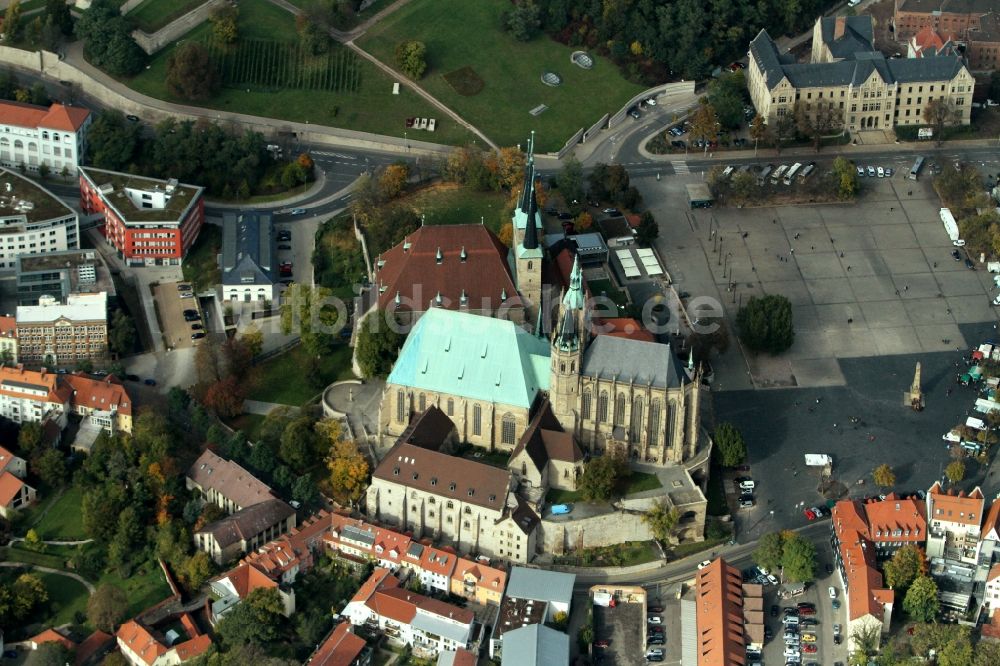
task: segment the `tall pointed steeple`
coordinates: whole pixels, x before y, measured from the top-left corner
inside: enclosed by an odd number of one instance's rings
[[[527,221],[522,246],[526,249],[535,249],[539,246],[535,221],[538,213],[537,200],[534,188],[535,173],[533,157],[534,130],[529,142],[525,176],[520,207],[527,215]]]
[[[513,235],[512,254],[518,291],[525,304],[526,317],[530,322],[534,322],[542,302],[542,265],[545,258],[544,247],[544,231],[541,227],[541,220],[534,188],[535,170],[533,150],[534,131],[528,144],[524,181],[512,222]]]
[[[570,286],[564,294],[561,303],[560,310],[554,342],[559,349],[566,350],[578,349],[583,346],[587,316],[585,309],[586,301],[583,285],[583,279],[578,257],[576,256],[570,278]]]
[[[582,284],[582,270],[580,267],[578,256],[575,256],[573,267],[571,271],[569,288],[566,292],[563,298],[563,306],[568,310],[580,310],[584,308],[585,296]]]

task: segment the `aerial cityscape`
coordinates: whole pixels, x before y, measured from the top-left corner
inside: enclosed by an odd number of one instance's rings
[[[1000,666],[1000,224],[1000,0],[201,0],[0,0],[0,664],[51,666],[645,666]]]

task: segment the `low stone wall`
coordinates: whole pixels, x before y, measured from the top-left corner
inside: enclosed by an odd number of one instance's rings
[[[581,128],[571,136],[564,145],[564,147],[557,153],[558,159],[563,159],[568,154],[574,150],[579,143],[585,131],[585,128]]]
[[[617,511],[610,513],[586,518],[563,521],[542,520],[540,528],[543,552],[559,555],[582,548],[590,548],[614,545],[627,541],[648,541],[654,538],[650,529],[642,520],[641,514],[628,512]]]
[[[132,32],[132,36],[143,50],[149,55],[153,55],[167,45],[185,34],[209,18],[211,11],[216,7],[225,4],[228,0],[207,0],[206,2],[168,24],[153,34],[149,34],[139,29]]]
[[[613,128],[622,122],[630,108],[641,101],[649,98],[669,95],[690,94],[694,94],[695,90],[695,83],[693,80],[684,82],[666,84],[649,89],[640,93],[627,102],[618,112],[611,116],[608,122],[608,127]]]

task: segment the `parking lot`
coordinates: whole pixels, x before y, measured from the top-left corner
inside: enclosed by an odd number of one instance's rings
[[[601,657],[600,663],[609,666],[642,666],[646,664],[644,650],[646,621],[643,612],[643,604],[622,602],[613,607],[605,607],[597,605],[593,606],[595,643],[604,640],[610,641],[607,648],[594,647],[595,657]]]
[[[191,339],[192,331],[192,325],[200,322],[189,322],[185,320],[183,310],[190,309],[201,311],[197,297],[181,298],[181,292],[176,285],[180,283],[166,282],[152,287],[160,319],[161,327],[167,348],[180,349],[193,346],[196,342]]]

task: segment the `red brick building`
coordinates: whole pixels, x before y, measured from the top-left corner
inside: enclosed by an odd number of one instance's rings
[[[929,27],[941,34],[965,45],[969,68],[973,71],[988,71],[1000,68],[1000,4],[995,0],[895,0],[894,17],[895,38],[901,43],[906,42],[923,29]]]
[[[110,244],[118,250],[119,256],[132,266],[179,265],[199,234],[204,222],[203,188],[179,183],[174,179],[160,180],[88,167],[79,167],[81,207],[85,213],[104,215],[105,221],[102,232]]]

